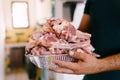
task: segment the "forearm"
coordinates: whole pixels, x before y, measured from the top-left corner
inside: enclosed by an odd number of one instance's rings
[[[100,68],[99,70],[103,71],[102,72],[106,71],[119,70],[120,70],[120,53],[118,54],[104,58],[99,60],[100,62],[100,66],[99,64]]]
[[[90,22],[90,16],[88,14],[84,14],[83,16],[80,24],[78,30],[80,30],[84,32],[90,32],[89,26]]]

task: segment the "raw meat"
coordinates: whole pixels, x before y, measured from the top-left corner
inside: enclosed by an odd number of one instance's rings
[[[84,53],[93,54],[94,49],[90,43],[90,41],[91,35],[87,33],[86,33],[76,30],[74,26],[67,21],[63,19],[56,18],[52,18],[47,20],[45,25],[43,27],[43,31],[37,32],[33,34],[30,38],[28,43],[26,47],[26,50],[28,54],[37,55],[37,56],[40,55],[51,55],[66,54],[75,52],[79,52]]]

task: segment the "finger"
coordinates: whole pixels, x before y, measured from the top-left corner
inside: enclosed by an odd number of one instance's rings
[[[76,70],[78,67],[77,63],[72,62],[68,62],[57,60],[56,60],[53,62],[59,66],[59,67],[66,68],[73,70]]]
[[[65,68],[51,68],[53,69],[49,69],[55,72],[62,73],[73,74],[73,71],[69,69]]]
[[[74,57],[72,58],[78,59],[84,61],[86,60],[89,55],[90,57],[90,54],[84,53],[75,52],[74,54],[70,54],[70,56]]]

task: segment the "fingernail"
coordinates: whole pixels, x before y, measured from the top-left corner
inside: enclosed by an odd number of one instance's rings
[[[77,52],[80,53],[84,53],[83,50],[79,49],[77,49]]]
[[[59,62],[59,60],[54,60],[53,63],[57,65]]]
[[[59,61],[60,60],[54,60],[53,62],[55,63]]]
[[[75,55],[74,54],[74,51],[70,51],[69,54],[71,56]]]

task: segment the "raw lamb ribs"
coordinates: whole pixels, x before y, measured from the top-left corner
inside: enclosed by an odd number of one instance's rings
[[[92,54],[94,50],[94,49],[90,43],[90,41],[91,35],[87,33],[85,33],[75,29],[75,27],[67,21],[63,19],[56,18],[52,18],[47,20],[45,25],[43,26],[43,30],[35,33],[31,36],[28,43],[26,47],[27,53],[33,55],[37,56],[42,55],[54,55],[65,54],[77,52],[84,53]]]

